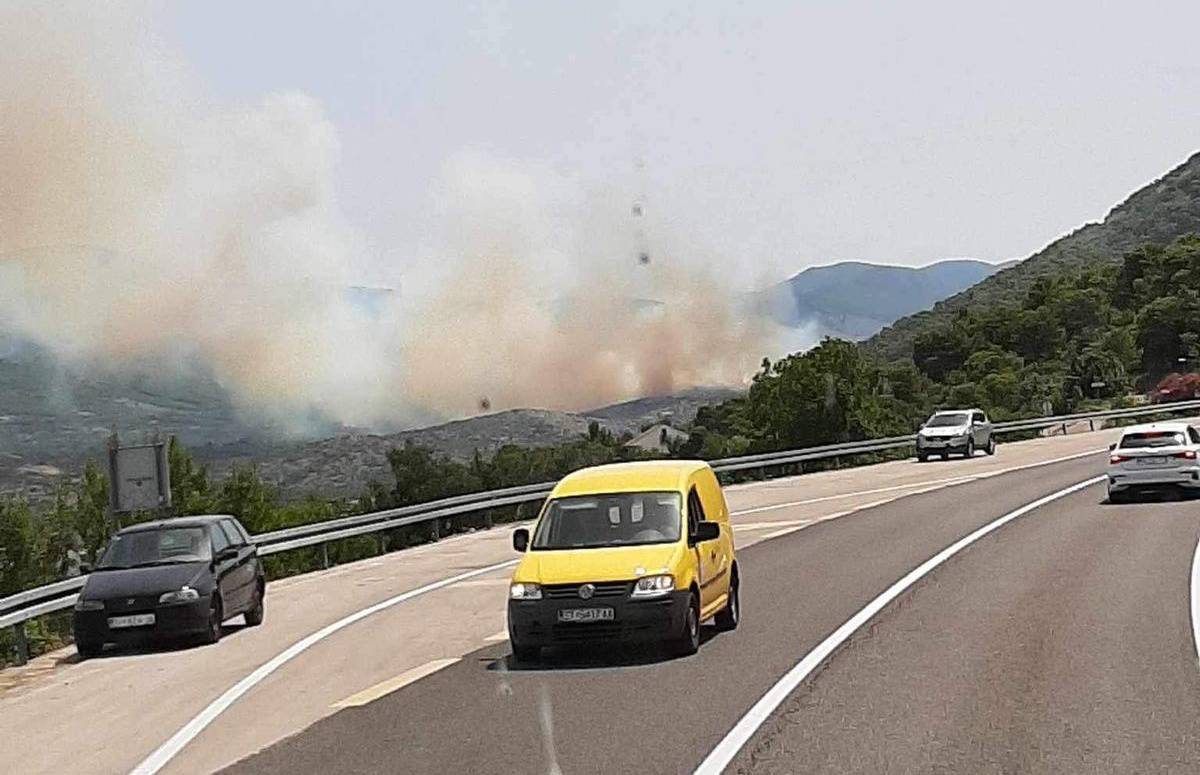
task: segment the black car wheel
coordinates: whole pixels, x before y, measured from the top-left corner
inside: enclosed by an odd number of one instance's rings
[[[103,646],[102,642],[85,639],[76,639],[75,643],[77,651],[80,657],[84,659],[92,658],[97,656],[102,652]]]
[[[207,626],[202,638],[204,643],[209,644],[216,644],[222,637],[223,608],[219,598],[214,594],[210,608]]]
[[[699,617],[700,613],[698,597],[694,594],[690,598],[689,606],[683,622],[683,630],[672,645],[672,651],[677,656],[688,656],[693,655],[698,651],[700,643],[700,624]]]
[[[714,617],[717,629],[722,632],[735,630],[740,620],[740,598],[739,594],[740,584],[738,573],[735,568],[731,581],[727,606]]]
[[[511,642],[513,657],[518,664],[534,665],[540,660],[542,650],[540,646],[521,644],[517,642]]]
[[[918,462],[923,463],[927,462],[929,457],[926,453],[918,452],[917,457]]]
[[[263,621],[264,617],[264,602],[265,590],[260,582],[256,588],[255,596],[252,605],[244,614],[245,622],[248,627],[252,627],[260,625]]]

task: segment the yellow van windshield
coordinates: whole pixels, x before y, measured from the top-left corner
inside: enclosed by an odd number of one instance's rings
[[[577,496],[555,499],[550,502],[533,538],[532,548],[545,550],[671,543],[681,539],[681,500],[678,492],[643,492]]]

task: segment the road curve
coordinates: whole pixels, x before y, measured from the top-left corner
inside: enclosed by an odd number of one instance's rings
[[[856,635],[808,682],[801,685],[735,759],[731,770],[749,772],[1021,772],[1167,771],[1196,757],[1197,665],[1189,622],[1188,579],[1200,516],[1190,503],[1119,507],[1101,506],[1103,486],[1094,486],[1037,509],[968,548],[929,575]],[[669,661],[650,651],[621,656],[594,652],[561,652],[539,669],[515,669],[505,643],[489,647],[362,706],[347,708],[230,768],[232,773],[401,772],[691,772],[762,695],[807,652],[898,578],[971,531],[1021,506],[1096,475],[1100,455],[916,495],[749,547],[742,552],[744,622],[738,632],[713,636],[695,657]],[[1141,717],[1121,725],[1122,713]]]
[[[787,701],[751,741],[731,769],[747,773],[845,772],[1104,773],[1197,772],[1200,768],[1200,678],[1189,612],[1189,582],[1200,517],[1195,501],[1111,506],[1103,503],[1103,486],[1096,486],[1043,507],[1037,517],[1022,520],[936,575],[899,608],[890,610]]]
[[[0,672],[0,739],[6,740],[6,759],[24,772],[127,773],[180,730],[188,727],[229,689],[296,644],[341,619],[439,580],[512,559],[508,527],[461,536],[434,544],[270,584],[267,625],[243,631],[234,625],[230,636],[214,647],[123,652],[77,663],[71,649],[37,659],[29,668]],[[254,686],[191,738],[162,771],[185,773],[214,771],[298,732],[334,713],[348,697],[478,651],[503,629],[506,568],[421,595],[371,615],[311,645]],[[1079,472],[1096,472],[1102,457],[1011,474],[1002,472],[1102,449],[1114,436],[1112,431],[1003,445],[998,456],[924,464],[902,461],[732,487],[728,491],[739,546],[748,558],[776,540],[803,552],[802,534],[845,531],[851,547],[891,540],[856,526],[865,517],[886,521],[888,515],[909,513],[906,501],[938,502],[940,511],[957,511],[958,492],[1005,480],[1053,483],[1069,478],[1050,473],[1077,464]],[[831,630],[842,607],[833,607],[841,590],[828,584],[832,577],[813,574],[802,582],[830,599],[823,623]],[[940,548],[923,539],[899,562],[877,567],[897,571],[890,581]],[[878,566],[872,554],[846,550],[838,559],[843,577]],[[768,664],[781,672],[797,655],[798,644],[768,639],[758,649],[778,652]],[[981,522],[995,508],[987,508],[945,525],[947,535]],[[481,653],[498,656],[507,652],[501,642]],[[877,579],[874,570],[864,580],[863,595]],[[1005,484],[986,489],[1004,496]],[[759,623],[752,616],[745,625],[751,632]],[[442,679],[435,673],[419,683]]]

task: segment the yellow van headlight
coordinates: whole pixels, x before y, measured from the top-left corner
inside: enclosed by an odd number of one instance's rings
[[[652,598],[665,596],[675,589],[674,578],[670,573],[641,577],[636,583],[631,596],[637,598]]]
[[[523,583],[513,583],[510,587],[510,598],[514,600],[538,600],[542,598],[542,590],[540,585],[535,583]]]

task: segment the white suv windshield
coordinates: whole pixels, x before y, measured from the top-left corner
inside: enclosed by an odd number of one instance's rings
[[[926,427],[959,427],[967,424],[967,414],[953,414],[935,415],[927,422]]]

